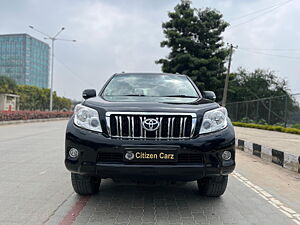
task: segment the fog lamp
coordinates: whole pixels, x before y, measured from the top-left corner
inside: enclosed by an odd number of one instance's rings
[[[231,152],[229,151],[224,151],[222,154],[222,159],[225,160],[230,160],[231,158]]]
[[[77,159],[79,154],[78,150],[74,148],[71,148],[69,151],[69,156],[73,159]]]

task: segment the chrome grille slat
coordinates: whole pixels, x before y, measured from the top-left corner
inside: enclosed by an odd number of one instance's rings
[[[148,132],[144,129],[143,128],[144,132],[142,133],[144,133],[143,137],[146,138],[146,132]],[[143,121],[146,120],[146,117],[143,117]]]
[[[169,139],[170,135],[170,127],[171,123],[170,125],[171,119],[172,118],[168,118],[168,135],[167,136]]]
[[[192,121],[192,127],[190,137],[193,137],[195,130],[197,119],[198,118],[193,118]]]
[[[171,122],[171,138],[173,138],[174,134],[174,125],[175,117],[172,117]]]
[[[183,130],[183,137],[185,135],[186,125],[187,117],[184,117],[184,121]]]
[[[131,120],[131,125],[132,133],[132,137],[134,137],[134,118],[132,115]]]
[[[116,122],[116,124],[117,136],[121,136],[119,134],[119,116],[115,116]]]
[[[119,116],[119,120],[120,130],[120,135],[118,136],[122,137],[122,118],[123,117]]]
[[[195,132],[196,125],[197,121],[197,117],[195,113],[166,113],[138,112],[106,112],[106,123],[107,131],[108,135],[113,138],[128,139],[142,139],[165,140],[179,140],[188,139],[192,138]],[[143,127],[142,122],[147,119],[151,119],[151,118],[159,121],[160,125],[157,130],[153,131],[146,131]]]
[[[155,131],[155,137],[157,140],[159,130],[161,126],[159,126],[159,129]],[[156,117],[156,120],[159,121],[159,119],[160,118]]]
[[[159,133],[159,138],[162,138],[162,123],[163,117],[160,117],[160,121],[159,119],[160,122]]]
[[[110,122],[110,118],[108,117],[106,117],[106,125],[109,136],[111,136]]]
[[[128,136],[132,136],[130,135],[131,129],[131,117],[129,116],[127,116],[128,124]]]
[[[182,123],[183,125],[183,117],[180,118],[180,124],[179,133],[179,137],[180,139],[183,135],[182,128],[183,128]]]
[[[141,116],[139,116],[140,122],[140,136],[142,139],[143,135],[143,129],[142,124],[143,120]]]

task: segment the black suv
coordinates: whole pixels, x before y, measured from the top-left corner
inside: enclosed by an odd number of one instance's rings
[[[214,102],[215,96],[213,92],[209,91],[200,92],[191,79],[187,75],[158,73],[120,73],[111,77],[97,96],[95,90],[90,89],[83,91],[83,97],[85,101],[75,107],[74,113],[67,126],[65,148],[65,165],[71,173],[72,186],[78,194],[92,194],[98,192],[101,179],[108,178],[115,180],[127,179],[138,182],[161,181],[173,182],[178,181],[197,181],[200,193],[207,196],[217,197],[223,194],[227,186],[228,176],[235,168],[235,137],[234,130],[225,108]]]

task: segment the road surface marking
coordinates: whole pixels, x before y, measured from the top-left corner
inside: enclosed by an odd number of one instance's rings
[[[258,195],[264,199],[280,211],[284,214],[294,222],[299,225],[300,225],[300,214],[297,213],[297,212],[290,208],[284,205],[284,204],[269,193],[264,190],[260,187],[254,184],[246,178],[244,177],[240,174],[238,172],[234,171],[232,175],[246,186],[248,187],[255,192],[259,194]]]
[[[38,174],[42,175],[46,173],[48,171],[46,170],[41,172]]]
[[[60,225],[71,225],[75,221],[77,217],[85,206],[90,198],[90,196],[81,196],[79,199],[68,213],[64,217],[59,224]]]

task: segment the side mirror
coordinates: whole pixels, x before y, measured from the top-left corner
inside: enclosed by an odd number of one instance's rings
[[[204,96],[203,97],[210,100],[215,101],[216,100],[216,96],[214,92],[212,91],[204,91]]]
[[[92,89],[87,89],[83,91],[82,97],[85,99],[91,98],[96,96],[96,90]]]

